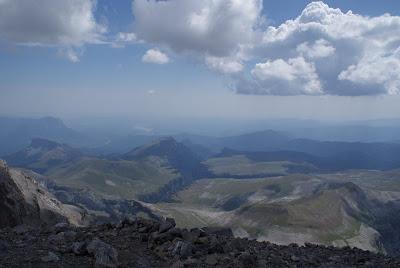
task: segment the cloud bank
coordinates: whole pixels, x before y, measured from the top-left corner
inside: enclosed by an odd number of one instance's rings
[[[199,55],[210,69],[225,74],[231,74],[234,82],[234,88],[238,93],[247,94],[286,95],[341,95],[348,96],[394,94],[400,94],[400,17],[387,14],[375,17],[369,17],[355,14],[351,11],[344,12],[339,9],[332,8],[322,2],[310,2],[298,17],[276,26],[265,27],[264,19],[262,15],[262,1],[252,0],[247,1],[227,0],[170,0],[166,1],[144,0],[134,0],[133,11],[137,36],[148,43],[167,47],[178,53],[185,54],[189,52]]]
[[[59,56],[78,63],[85,44],[108,43],[115,47],[123,47],[128,44],[148,45],[162,49],[149,49],[141,60],[146,63],[167,64],[171,59],[163,51],[167,51],[169,55],[189,56],[198,60],[211,70],[231,78],[232,87],[237,93],[259,95],[327,95],[350,96],[375,95],[396,95],[400,93],[400,17],[387,14],[371,17],[361,15],[331,7],[321,1],[309,3],[297,17],[286,21],[280,25],[267,25],[263,13],[263,0],[133,0],[132,7],[134,19],[133,32],[115,32],[112,38],[106,36],[106,27],[97,21],[94,15],[96,0],[0,0],[0,41],[21,45],[56,47]]]
[[[400,17],[391,16],[387,14],[377,17],[368,17],[354,14],[350,11],[344,13],[339,9],[332,8],[322,2],[311,2],[296,19],[287,21],[277,27],[270,26],[264,33],[261,43],[257,49],[257,55],[269,59],[264,65],[256,64],[247,83],[243,82],[237,88],[239,92],[250,94],[272,94],[277,95],[322,94],[356,96],[361,95],[398,94],[400,90],[399,59],[400,33]],[[293,70],[268,67],[269,75],[281,77],[278,84],[275,79],[267,79],[263,76],[258,75],[260,66],[268,66],[272,63],[283,65],[284,62],[296,69],[298,73],[302,73],[302,79],[293,79]],[[295,59],[303,64],[294,65]],[[292,82],[298,85],[293,87]],[[280,74],[286,71],[286,75]]]

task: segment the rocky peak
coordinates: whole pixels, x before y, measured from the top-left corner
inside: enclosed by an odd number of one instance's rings
[[[9,169],[5,161],[0,160],[0,227],[11,226],[17,225],[23,223],[23,217],[27,214],[26,210],[23,196],[21,192],[15,183],[12,179]]]
[[[26,175],[22,170],[9,168],[5,162],[1,160],[0,165],[0,227],[13,226],[24,223],[32,225],[47,223],[49,224],[60,221],[67,221],[74,224],[79,225],[84,223],[85,212],[83,210],[73,206],[68,206],[62,203],[49,192],[46,188],[42,186],[34,179]]]

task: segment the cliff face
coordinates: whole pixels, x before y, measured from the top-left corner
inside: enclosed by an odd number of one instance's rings
[[[77,207],[66,205],[60,202],[34,179],[25,175],[23,171],[16,169],[9,168],[4,161],[0,161],[0,227],[15,226],[23,223],[33,225],[44,223],[53,224],[61,221],[65,221],[75,225],[83,225],[85,222],[85,212]]]
[[[0,160],[0,227],[10,226],[14,226],[22,223],[24,218],[27,213],[24,198],[22,193],[12,179],[8,168],[5,162]]]

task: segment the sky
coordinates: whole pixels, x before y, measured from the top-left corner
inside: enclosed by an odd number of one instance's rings
[[[115,1],[97,0],[0,0],[0,115],[17,116],[40,116],[51,115],[65,118],[125,116],[143,118],[207,118],[236,119],[292,118],[330,120],[345,120],[387,118],[396,118],[400,113],[400,3],[396,0],[371,1],[367,0],[306,1],[300,0],[263,1],[259,0],[123,0]]]

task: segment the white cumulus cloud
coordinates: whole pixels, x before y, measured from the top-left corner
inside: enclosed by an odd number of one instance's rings
[[[321,58],[328,57],[333,55],[335,51],[334,47],[330,45],[330,43],[323,39],[319,39],[312,44],[310,46],[309,42],[305,42],[297,46],[296,50],[302,55],[306,56],[305,57],[313,59],[317,58]]]
[[[114,41],[112,43],[112,47],[118,48],[122,48],[126,46],[125,45],[129,44],[133,44],[139,42],[137,38],[135,33],[129,32],[119,32],[116,36]]]
[[[169,63],[170,60],[168,56],[164,53],[157,49],[150,49],[143,55],[142,60],[142,61],[146,63],[163,64]]]
[[[243,64],[236,59],[228,58],[215,57],[211,56],[207,56],[205,60],[206,61],[206,65],[211,69],[223,74],[232,74],[237,73],[242,71],[244,67]]]
[[[367,56],[363,58],[355,65],[350,66],[339,74],[339,80],[348,80],[361,87],[368,89],[369,87],[373,87],[391,95],[400,94],[400,47],[394,53],[386,55],[376,55],[369,57]]]
[[[292,58],[287,61],[280,59],[257,64],[251,72],[252,76],[256,81],[256,88],[252,88],[259,94],[288,95],[299,94],[312,95],[321,94],[321,84],[317,75],[313,64],[305,61],[305,60],[303,57]]]
[[[322,2],[309,3],[297,18],[289,20],[275,27],[270,25],[264,32],[261,43],[254,45],[254,57],[265,59],[254,67],[252,76],[240,79],[236,85],[238,92],[249,94],[269,94],[284,95],[313,94],[318,92],[322,94],[355,96],[362,95],[396,94],[400,92],[399,58],[400,36],[400,17],[387,14],[375,17],[371,17],[355,14],[351,11],[344,12],[339,9],[330,7]],[[293,64],[293,59],[300,59],[304,59],[313,70],[313,75],[309,76],[296,86],[293,83],[293,68],[297,68],[301,74],[304,70],[300,66],[308,66],[303,64],[297,66]],[[277,71],[279,67],[284,74],[280,74],[280,83],[271,77],[263,80],[257,75],[261,65],[269,71]],[[314,89],[310,91],[304,90],[305,88]],[[307,80],[313,81],[308,85]],[[290,70],[287,65],[293,66]]]
[[[96,6],[96,1],[92,0],[38,0],[34,1],[28,0],[2,0],[0,3],[0,40],[16,44],[24,45],[47,46],[57,46],[70,51],[68,57],[73,61],[78,61],[77,55],[72,55],[71,47],[77,46],[81,46],[87,43],[98,43],[102,42],[102,35],[106,32],[106,27],[98,23],[95,19],[93,13]]]
[[[7,41],[24,44],[41,45],[78,45],[89,42],[97,42],[101,39],[101,35],[105,30],[104,26],[97,23],[94,17],[93,13],[95,6],[95,1],[89,0],[39,0],[35,1],[25,0],[4,0],[0,2],[0,37]]]

